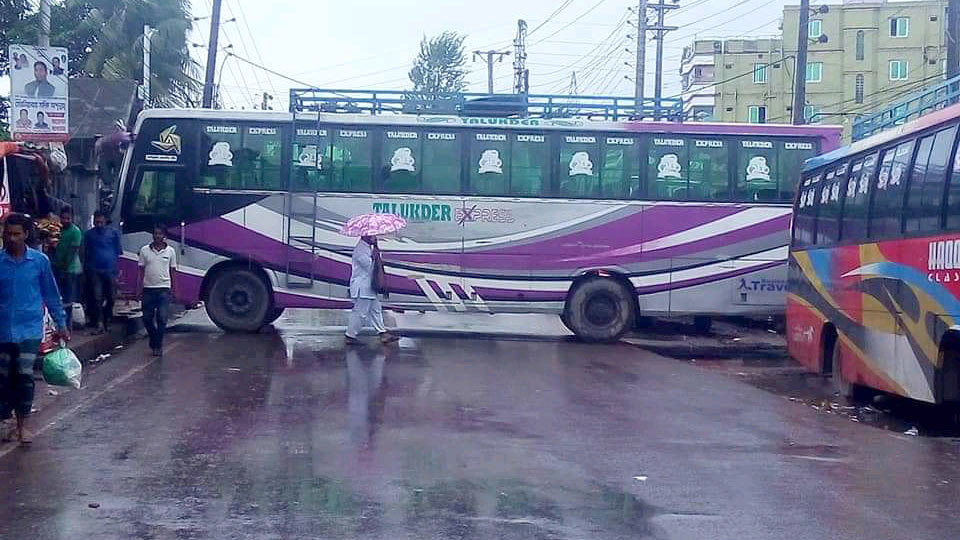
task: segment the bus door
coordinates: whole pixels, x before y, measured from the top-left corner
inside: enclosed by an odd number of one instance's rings
[[[123,201],[121,228],[124,236],[124,260],[120,266],[118,278],[118,289],[124,296],[135,293],[137,276],[136,252],[152,240],[153,227],[158,224],[167,225],[171,243],[179,247],[181,236],[181,224],[189,219],[191,205],[187,202],[189,198],[187,191],[187,176],[185,167],[176,165],[147,164],[137,166],[133,177],[134,181]]]

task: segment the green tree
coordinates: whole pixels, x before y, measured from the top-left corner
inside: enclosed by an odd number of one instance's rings
[[[463,44],[465,37],[453,32],[447,31],[428,40],[425,36],[420,43],[420,51],[408,75],[413,85],[411,95],[420,99],[435,100],[446,95],[464,91],[466,87],[465,77],[468,71],[464,69],[466,63]]]
[[[66,0],[53,4],[51,10],[51,44],[68,48],[68,66],[72,77],[93,77],[140,80],[142,76],[143,25],[148,24],[156,30],[151,43],[151,92],[155,105],[180,106],[197,104],[202,84],[199,80],[200,67],[190,56],[187,36],[192,24],[189,0]],[[0,75],[8,69],[7,44],[13,42],[35,43],[38,13],[29,0],[0,0],[0,28],[9,28],[10,32],[0,32]]]

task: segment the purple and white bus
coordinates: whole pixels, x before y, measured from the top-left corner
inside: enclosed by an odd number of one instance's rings
[[[392,212],[410,222],[399,236],[382,241],[389,293],[386,304],[393,309],[502,313],[555,313],[580,337],[591,342],[617,339],[641,316],[694,316],[707,325],[713,315],[782,314],[791,207],[804,160],[839,146],[839,127],[813,126],[599,122],[577,119],[519,119],[397,115],[299,114],[269,112],[153,109],[141,113],[135,128],[135,141],[126,154],[114,220],[121,225],[126,253],[121,270],[121,291],[132,292],[136,249],[149,241],[152,224],[164,222],[180,255],[178,301],[189,304],[202,300],[212,321],[229,331],[254,331],[276,319],[287,307],[347,308],[351,250],[356,240],[336,233],[346,219],[366,212]]]

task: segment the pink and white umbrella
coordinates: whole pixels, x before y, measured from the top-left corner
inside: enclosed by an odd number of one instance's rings
[[[407,221],[403,218],[394,214],[384,213],[371,213],[356,216],[348,220],[346,224],[341,228],[340,233],[347,236],[359,237],[362,236],[374,236],[394,233],[407,226]]]

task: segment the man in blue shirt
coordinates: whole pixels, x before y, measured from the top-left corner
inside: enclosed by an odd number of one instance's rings
[[[59,338],[69,340],[69,331],[66,325],[65,314],[49,260],[43,253],[26,246],[26,241],[32,227],[32,220],[23,214],[11,213],[4,219],[3,236],[3,249],[0,253],[0,420],[9,418],[12,411],[16,412],[18,438],[21,444],[28,444],[33,439],[26,427],[26,420],[31,411],[34,394],[33,366],[44,334],[43,324],[45,307],[55,321]]]
[[[105,333],[109,326],[113,312],[118,259],[122,253],[120,233],[107,225],[105,212],[97,210],[94,214],[94,227],[86,232],[84,240],[84,263],[93,301],[89,311],[90,323],[94,328],[94,333]]]

